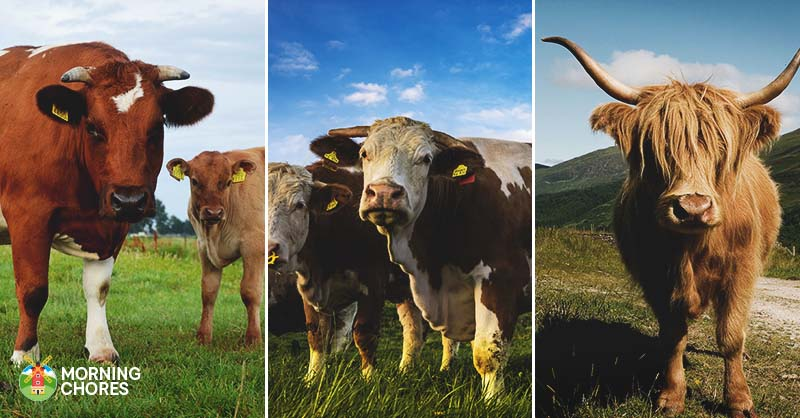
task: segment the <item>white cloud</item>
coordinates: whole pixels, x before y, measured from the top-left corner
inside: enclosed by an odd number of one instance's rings
[[[532,123],[532,113],[530,104],[522,103],[507,107],[491,107],[465,112],[459,117],[464,123],[459,125],[459,136],[479,136],[528,142],[532,142],[533,134],[531,127]]]
[[[350,74],[352,70],[349,68],[342,68],[339,73],[334,79],[335,81],[339,81],[341,80],[349,74]]]
[[[293,134],[274,139],[270,137],[269,142],[270,161],[278,161],[289,162],[295,164],[306,162],[313,160],[313,155],[308,148],[311,140],[302,134]]]
[[[340,50],[345,48],[346,46],[345,42],[337,40],[330,40],[325,44],[331,49]]]
[[[391,76],[397,78],[404,78],[414,76],[416,76],[420,74],[422,70],[422,66],[419,64],[414,64],[412,68],[407,69],[397,68],[392,69],[390,73]]]
[[[774,79],[782,68],[777,68],[774,75],[750,74],[744,73],[733,65],[725,63],[712,64],[695,62],[683,62],[669,55],[660,55],[648,50],[613,51],[610,63],[600,64],[616,78],[630,86],[642,86],[665,83],[670,78],[692,83],[697,82],[708,82],[713,85],[741,92],[753,91],[761,88]],[[561,59],[556,61],[554,68],[554,79],[559,84],[584,88],[597,89],[596,85],[580,65],[573,59]],[[800,95],[785,92],[770,103],[777,109],[786,114],[785,120],[794,120],[800,112]]]
[[[532,14],[529,13],[525,14],[519,15],[510,28],[503,36],[508,42],[512,41],[524,33],[531,29],[532,25]]]
[[[422,83],[417,83],[415,86],[401,90],[399,97],[399,100],[411,103],[417,103],[425,97],[424,88]]]
[[[481,23],[476,28],[481,36],[481,40],[485,42],[492,43],[497,42],[497,40],[493,35],[491,26],[486,24]]]
[[[365,106],[372,105],[384,102],[387,100],[387,86],[373,83],[366,83],[360,82],[351,84],[357,91],[349,95],[345,96],[344,101],[346,102],[355,104],[361,106]]]
[[[277,71],[290,74],[299,74],[312,72],[318,70],[318,62],[312,53],[303,47],[303,45],[297,42],[282,42],[277,45],[281,51],[274,59],[272,68]]]

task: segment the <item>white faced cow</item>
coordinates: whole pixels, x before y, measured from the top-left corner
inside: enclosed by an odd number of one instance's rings
[[[531,153],[531,144],[477,138],[460,140],[433,130],[426,124],[402,116],[376,121],[373,125],[331,130],[329,136],[312,142],[312,151],[326,158],[336,157],[342,165],[354,165],[363,171],[363,189],[359,210],[360,217],[376,225],[379,232],[387,237],[390,258],[409,274],[414,301],[433,328],[458,341],[472,341],[474,365],[482,377],[485,397],[491,397],[503,389],[502,369],[507,359],[509,346],[518,315],[531,307]],[[366,137],[360,148],[349,137]]]

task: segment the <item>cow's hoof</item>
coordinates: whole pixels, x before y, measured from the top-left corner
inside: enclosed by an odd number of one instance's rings
[[[248,346],[255,346],[260,345],[262,341],[261,336],[260,334],[246,334],[245,339],[245,345]]]
[[[365,366],[367,367],[362,368],[361,372],[364,379],[368,381],[372,379],[375,374],[375,371],[374,366],[370,365]]]
[[[112,347],[113,348],[107,348],[99,349],[92,351],[87,349],[87,352],[89,352],[89,361],[102,364],[111,364],[115,365],[119,364],[119,355],[116,350]]]
[[[211,344],[212,340],[212,334],[199,331],[198,331],[196,335],[196,338],[197,342],[201,345],[207,345]]]
[[[676,399],[677,396],[666,393],[662,393],[659,397],[657,405],[657,411],[664,415],[669,417],[673,417],[678,415],[684,412],[685,406],[683,399]]]
[[[10,359],[10,363],[16,367],[20,367],[28,362],[25,358],[26,355],[35,362],[41,360],[40,351],[38,343],[29,350],[27,351],[18,350],[14,350]]]
[[[749,410],[736,410],[732,409],[729,413],[729,417],[732,418],[757,418],[757,415],[754,408],[750,408]]]

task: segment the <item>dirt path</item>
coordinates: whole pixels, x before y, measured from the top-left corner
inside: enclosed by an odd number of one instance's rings
[[[754,326],[762,325],[771,330],[783,331],[791,337],[796,343],[800,341],[800,281],[796,281],[762,277],[757,281],[756,291],[751,310],[751,318]]]

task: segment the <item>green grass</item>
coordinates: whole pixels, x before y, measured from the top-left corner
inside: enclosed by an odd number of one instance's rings
[[[215,312],[214,341],[210,347],[202,347],[195,343],[194,337],[201,310],[199,263],[196,259],[194,241],[161,239],[159,254],[153,253],[151,242],[146,253],[124,249],[115,266],[107,306],[107,315],[112,338],[121,358],[120,367],[140,367],[142,379],[129,382],[129,394],[125,396],[64,396],[58,393],[46,401],[37,404],[23,397],[17,386],[21,369],[3,363],[0,374],[0,416],[162,417],[255,416],[264,416],[264,346],[245,348],[243,344],[246,324],[246,313],[238,292],[242,266],[240,261],[225,269]],[[52,355],[51,365],[60,377],[62,367],[92,366],[83,353],[86,309],[81,283],[82,261],[55,252],[51,254],[49,299],[40,319],[38,336],[43,357]],[[16,334],[18,317],[10,247],[0,248],[0,323],[0,355],[10,357]]]
[[[658,392],[658,378],[663,362],[658,358],[657,323],[638,290],[625,271],[614,245],[598,236],[574,230],[539,228],[536,232],[536,340],[535,389],[537,417],[641,417],[660,416],[654,412],[653,401]],[[769,329],[752,327],[745,348],[751,358],[745,362],[745,370],[758,414],[765,417],[800,417],[797,405],[800,394],[800,354],[794,341]],[[725,417],[722,392],[723,364],[715,343],[713,311],[709,310],[690,326],[689,345],[685,359],[688,388],[685,417]],[[779,254],[772,259],[785,271],[796,270],[796,261]]]
[[[471,348],[466,342],[462,344],[450,371],[442,373],[438,371],[441,355],[441,336],[433,331],[428,334],[421,361],[416,368],[403,375],[397,370],[402,348],[401,330],[394,306],[387,303],[383,312],[381,337],[379,345],[377,374],[368,382],[361,378],[359,354],[352,344],[345,351],[329,361],[322,378],[308,389],[302,382],[308,363],[308,346],[304,332],[268,338],[269,361],[268,367],[269,381],[268,409],[270,416],[291,417],[434,417],[439,416],[462,417],[528,417],[532,413],[531,374],[531,313],[520,316],[515,333],[505,380],[506,393],[488,404],[480,400],[480,379],[472,364]]]

